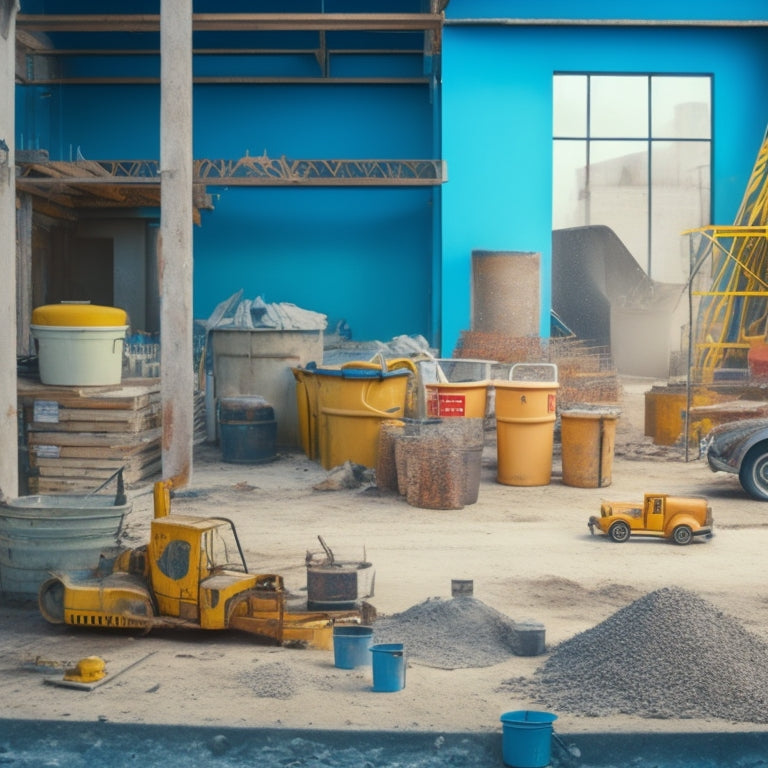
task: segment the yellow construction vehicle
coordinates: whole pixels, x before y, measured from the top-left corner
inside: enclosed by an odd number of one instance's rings
[[[151,523],[150,541],[147,545],[120,552],[114,559],[107,574],[87,579],[73,579],[64,574],[54,574],[40,586],[39,608],[46,621],[90,628],[150,630],[154,628],[170,628],[216,630],[235,629],[251,633],[264,641],[332,650],[334,622],[356,623],[373,618],[370,606],[343,611],[309,611],[291,600],[279,575],[249,573],[234,523],[222,517],[198,517],[170,514],[170,487],[162,481],[155,485],[155,516]]]
[[[645,536],[669,539],[676,544],[683,545],[690,544],[697,535],[709,538],[713,535],[713,520],[712,511],[705,497],[683,497],[664,494],[646,493],[642,503],[605,501],[601,503],[600,516],[591,516],[588,521],[589,532],[594,534],[596,530],[607,535],[614,542],[627,542],[631,536]]]

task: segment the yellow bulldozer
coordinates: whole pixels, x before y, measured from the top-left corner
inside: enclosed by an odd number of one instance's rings
[[[44,618],[52,623],[99,629],[128,629],[148,632],[154,628],[220,630],[235,629],[250,633],[267,642],[330,650],[333,646],[333,626],[337,623],[368,623],[376,613],[367,604],[344,611],[310,611],[290,598],[280,575],[249,573],[234,523],[223,517],[197,517],[170,514],[170,482],[162,481],[155,484],[154,510],[149,543],[138,548],[123,550],[113,559],[107,573],[85,579],[73,579],[65,574],[54,574],[40,586],[39,608]]]

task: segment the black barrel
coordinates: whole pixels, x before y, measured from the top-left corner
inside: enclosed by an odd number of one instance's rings
[[[219,399],[218,411],[219,433],[223,461],[230,463],[255,464],[273,460],[276,456],[276,444],[277,424],[273,407],[261,396],[239,396]]]

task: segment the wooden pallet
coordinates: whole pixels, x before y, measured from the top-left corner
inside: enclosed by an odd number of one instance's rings
[[[19,405],[23,415],[30,467],[29,490],[33,493],[79,493],[93,490],[106,480],[120,467],[124,467],[124,480],[127,485],[149,478],[161,471],[162,406],[159,380],[155,379],[127,380],[125,385],[110,387],[53,387],[23,380],[18,381]]]

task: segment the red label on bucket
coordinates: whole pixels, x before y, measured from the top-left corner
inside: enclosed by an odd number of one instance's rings
[[[427,411],[429,417],[464,417],[466,413],[466,395],[453,393],[448,394],[435,391],[431,391],[428,396]]]
[[[556,411],[556,398],[555,394],[548,394],[548,412],[552,413]]]

